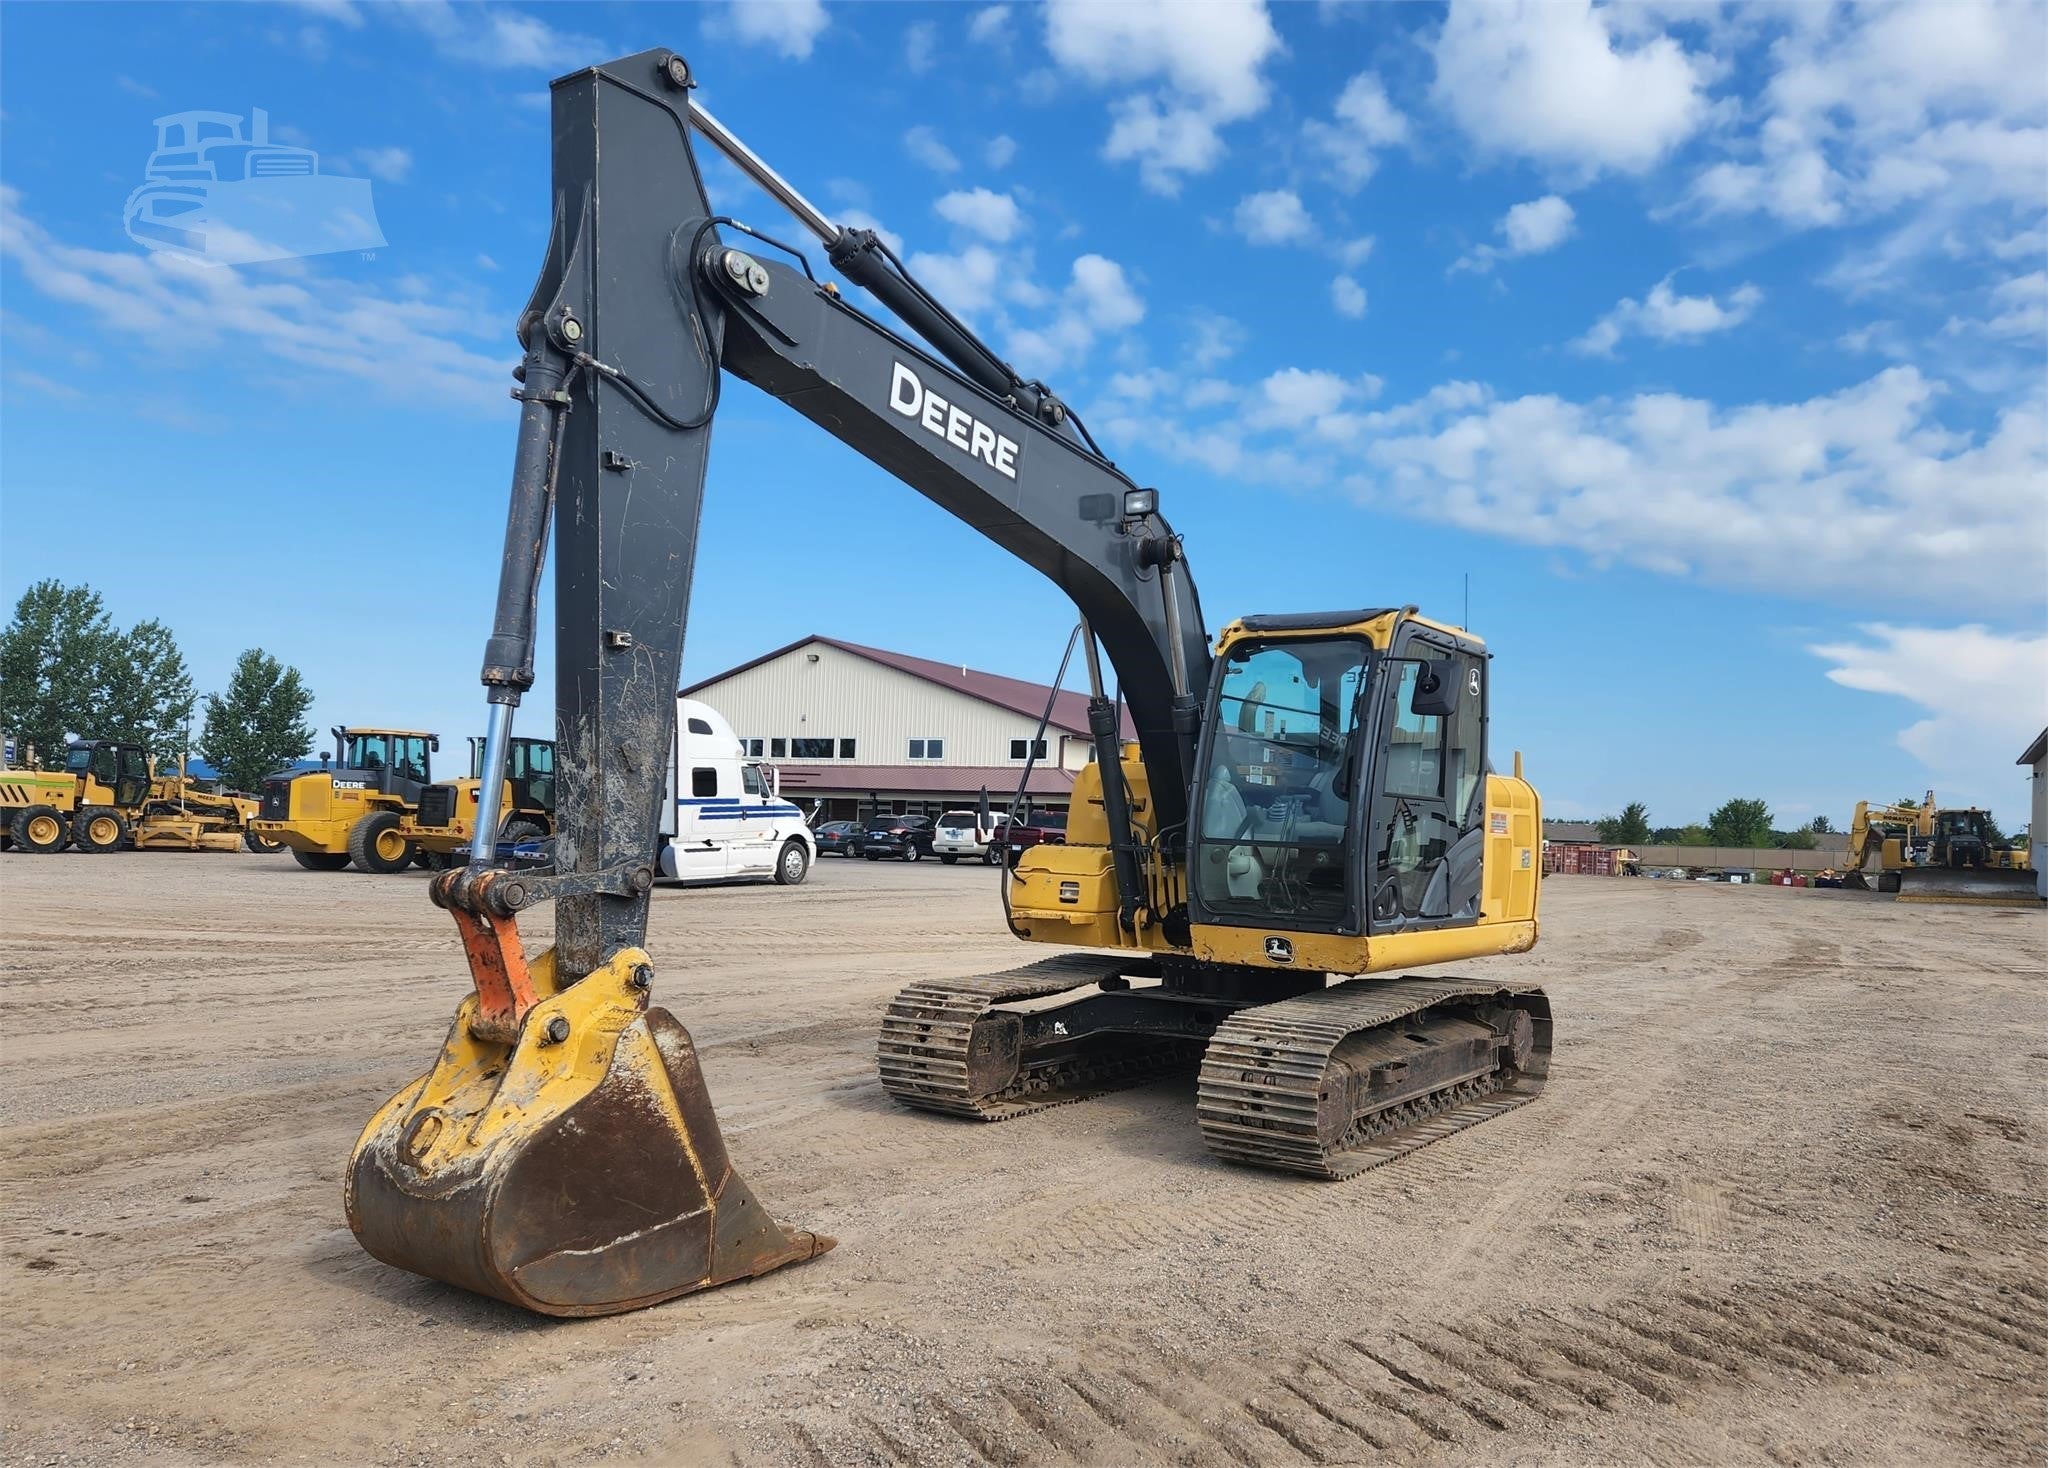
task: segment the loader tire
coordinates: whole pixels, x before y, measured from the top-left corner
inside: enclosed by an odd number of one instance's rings
[[[414,848],[397,831],[401,818],[395,811],[375,810],[361,817],[351,829],[348,840],[349,858],[358,870],[374,874],[393,874],[403,871],[411,864]]]
[[[21,810],[15,817],[12,828],[15,844],[23,850],[37,854],[52,854],[62,850],[70,842],[70,832],[62,813],[44,804]]]
[[[130,824],[119,811],[101,807],[82,807],[75,814],[72,825],[73,841],[81,852],[101,854],[120,850],[129,841]]]
[[[801,884],[808,872],[810,859],[802,841],[791,838],[784,843],[778,854],[774,874],[774,881],[780,885],[791,886]]]
[[[542,838],[546,833],[540,825],[530,820],[515,818],[507,823],[501,830],[498,838],[500,842],[513,844]]]
[[[283,843],[269,840],[259,835],[252,830],[245,830],[243,834],[243,844],[246,850],[260,854],[273,854],[282,849]]]
[[[334,872],[344,870],[350,863],[350,857],[345,853],[309,852],[293,848],[292,857],[301,867],[311,871]]]

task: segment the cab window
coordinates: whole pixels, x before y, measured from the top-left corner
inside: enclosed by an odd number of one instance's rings
[[[391,758],[388,735],[351,734],[345,738],[344,753],[344,764],[346,768],[364,770],[380,770],[387,767]]]
[[[764,796],[767,792],[758,768],[752,765],[744,765],[741,770],[743,791],[746,795]]]
[[[692,796],[699,798],[711,798],[718,796],[718,773],[715,767],[699,767],[692,770]]]
[[[428,745],[425,736],[400,736],[393,739],[392,770],[403,779],[424,783],[428,778]]]

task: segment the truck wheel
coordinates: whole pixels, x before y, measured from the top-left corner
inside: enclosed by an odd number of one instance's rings
[[[400,816],[391,810],[375,810],[361,817],[350,831],[348,843],[350,859],[359,870],[375,874],[393,874],[404,870],[411,863],[413,848],[399,833]]]
[[[942,864],[949,865],[957,864],[959,857],[955,854],[941,854],[940,858]]]
[[[73,840],[82,852],[101,854],[116,851],[126,844],[130,834],[129,822],[118,811],[108,808],[84,807],[75,814],[72,828]]]
[[[530,820],[515,818],[507,823],[501,830],[498,838],[501,842],[513,844],[542,838],[546,833],[540,825]]]
[[[416,852],[414,859],[415,865],[426,871],[437,873],[448,869],[453,863],[453,859],[449,854],[421,849]]]
[[[243,843],[246,850],[259,854],[274,854],[282,848],[283,843],[266,839],[253,831],[244,829]]]
[[[292,857],[304,869],[322,872],[336,872],[344,869],[350,864],[350,857],[345,853],[309,852],[292,848]]]
[[[791,839],[784,843],[779,854],[775,868],[774,879],[777,884],[791,886],[800,884],[806,876],[810,862],[808,855],[801,840]]]
[[[61,814],[51,807],[40,805],[21,810],[15,817],[12,829],[16,845],[27,851],[38,854],[50,854],[60,851],[70,842],[70,832]]]

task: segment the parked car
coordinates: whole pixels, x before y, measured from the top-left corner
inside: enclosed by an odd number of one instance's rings
[[[931,819],[923,816],[881,816],[870,820],[864,826],[859,837],[859,853],[869,860],[878,860],[885,856],[914,862],[933,852],[935,827]]]
[[[933,849],[944,864],[955,864],[963,857],[991,863],[997,860],[1003,831],[1009,819],[1005,813],[991,813],[986,824],[982,824],[978,812],[966,810],[945,812],[938,820]]]
[[[860,823],[855,821],[832,821],[815,827],[813,833],[819,855],[835,854],[850,857],[855,854],[855,845],[861,829]]]
[[[1008,864],[1014,867],[1025,850],[1037,844],[1065,844],[1067,813],[1063,811],[1040,810],[1031,812],[1007,828],[1002,845]]]

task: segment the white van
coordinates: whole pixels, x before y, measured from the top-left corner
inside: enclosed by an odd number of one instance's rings
[[[719,712],[698,701],[678,697],[675,751],[668,777],[657,870],[662,877],[688,882],[764,876],[786,886],[802,882],[816,856],[815,841],[798,807],[779,798],[773,767],[744,759],[741,743]]]

